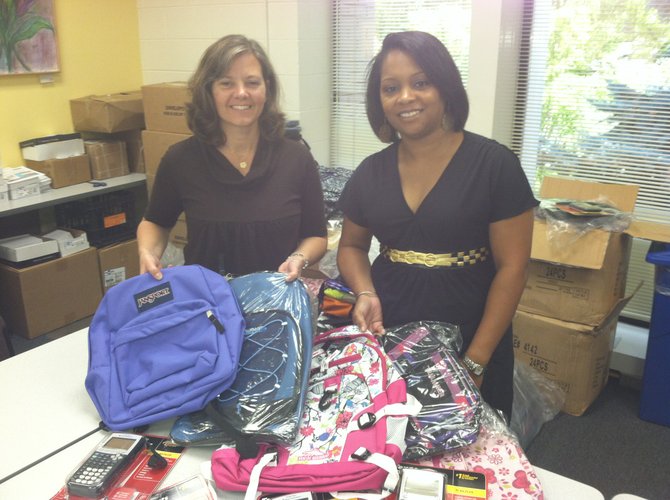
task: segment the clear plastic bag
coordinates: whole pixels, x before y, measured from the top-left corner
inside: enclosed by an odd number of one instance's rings
[[[284,273],[260,272],[233,278],[230,283],[245,317],[246,325],[237,374],[231,387],[222,393],[209,405],[207,412],[197,412],[178,418],[169,434],[174,441],[186,445],[209,445],[230,442],[233,438],[238,442],[259,442],[287,444],[294,440],[298,431],[309,373],[318,306],[316,299],[299,279],[287,284]]]
[[[417,399],[422,405],[421,413],[409,420],[405,441],[407,446],[402,459],[414,460],[433,455],[470,444],[477,439],[482,400],[478,389],[466,369],[461,365],[458,355],[462,342],[459,326],[442,322],[420,321],[389,329],[379,338],[385,350],[406,382],[408,394]]]
[[[183,265],[185,263],[184,256],[183,248],[175,245],[169,241],[161,258],[161,263],[163,267],[171,267]]]
[[[535,217],[547,221],[548,237],[551,244],[558,248],[562,248],[573,243],[586,233],[593,230],[598,229],[609,232],[624,232],[633,220],[633,214],[619,210],[607,198],[601,197],[595,200],[576,200],[552,198],[542,200],[535,212]]]
[[[510,427],[517,435],[521,445],[525,449],[537,435],[544,423],[550,421],[559,413],[565,402],[565,392],[553,381],[547,378],[536,370],[522,363],[516,362],[514,370],[514,399]]]

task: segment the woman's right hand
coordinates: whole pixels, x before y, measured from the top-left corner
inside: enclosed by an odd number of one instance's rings
[[[352,317],[354,324],[358,327],[360,331],[369,331],[376,335],[381,335],[385,334],[383,322],[381,302],[377,296],[365,295],[360,295],[357,299],[353,310]]]
[[[162,265],[159,258],[154,255],[148,250],[140,250],[139,255],[140,271],[140,275],[148,271],[155,279],[160,280],[163,276],[161,271],[162,269]]]

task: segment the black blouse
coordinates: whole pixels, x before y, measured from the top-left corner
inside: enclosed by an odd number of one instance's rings
[[[516,154],[497,142],[466,131],[464,140],[448,166],[414,214],[408,206],[403,195],[398,167],[398,145],[394,144],[364,160],[349,180],[340,198],[340,206],[347,217],[355,223],[369,229],[381,244],[397,250],[412,250],[416,252],[459,255],[474,252],[482,257],[461,266],[431,268],[392,262],[381,254],[373,263],[371,276],[382,303],[384,326],[393,326],[421,320],[444,321],[460,325],[466,340],[473,334],[481,318],[489,288],[495,273],[495,266],[490,252],[489,227],[491,223],[518,215],[537,204]]]
[[[184,250],[185,264],[199,264],[218,272],[238,275],[264,270],[275,270],[297,246],[300,240],[313,236],[326,236],[323,195],[316,162],[305,146],[298,142],[287,139],[271,142],[261,140],[248,174],[244,177],[214,146],[203,143],[193,136],[170,147],[160,163],[145,216],[147,220],[168,229],[174,226],[179,215],[185,212],[188,243]]]

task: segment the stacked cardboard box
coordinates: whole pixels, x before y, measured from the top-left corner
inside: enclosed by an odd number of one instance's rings
[[[610,232],[598,229],[588,231],[575,238],[573,234],[558,232],[547,221],[535,219],[529,277],[514,320],[514,344],[516,361],[531,366],[559,384],[567,394],[563,412],[580,416],[597,397],[606,383],[619,314],[630,297],[624,297],[632,236],[648,239],[670,238],[670,230],[664,226],[633,222],[624,233]],[[584,201],[607,200],[623,212],[633,214],[639,186],[587,182],[555,177],[545,177],[540,194],[541,199],[559,198]]]
[[[163,156],[171,145],[186,139],[192,135],[187,123],[186,114],[186,107],[191,98],[186,82],[170,82],[142,86],[142,89],[146,127],[142,134],[142,140],[144,151],[144,161],[147,180],[147,188],[150,196],[152,190],[156,172]],[[185,218],[182,214],[170,234],[170,242],[182,248],[187,241]]]
[[[85,140],[85,148],[90,160],[91,178],[98,180],[121,176],[129,174],[129,170],[126,144],[122,141],[102,140]]]
[[[71,115],[74,128],[81,133],[86,142],[86,149],[91,161],[91,175],[93,179],[103,179],[125,175],[131,172],[145,172],[141,151],[141,131],[144,127],[144,116],[141,90],[104,95],[91,95],[70,100]]]

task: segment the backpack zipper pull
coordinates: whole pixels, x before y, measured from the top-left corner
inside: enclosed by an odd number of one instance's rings
[[[222,334],[225,330],[224,326],[219,321],[211,310],[209,310],[205,313],[210,321],[215,327],[218,332]]]

